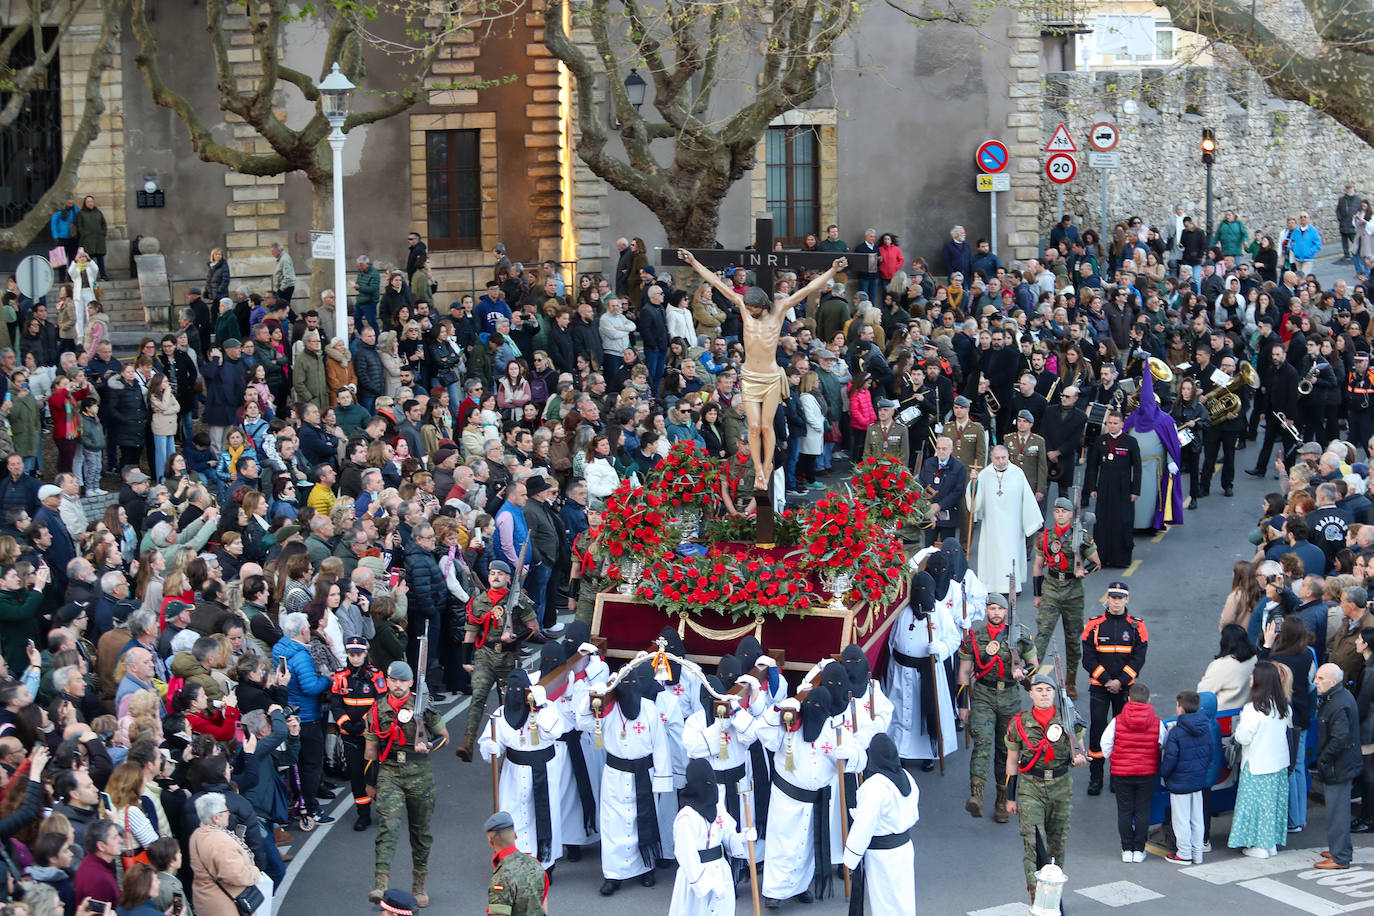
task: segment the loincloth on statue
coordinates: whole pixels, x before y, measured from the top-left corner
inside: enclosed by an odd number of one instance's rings
[[[775,367],[773,371],[760,373],[743,366],[740,371],[740,390],[745,402],[763,403],[769,394],[776,391],[780,400],[789,397],[789,387],[783,367]]]

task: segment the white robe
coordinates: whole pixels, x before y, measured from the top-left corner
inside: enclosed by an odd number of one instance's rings
[[[603,769],[599,807],[603,877],[612,880],[624,880],[636,877],[654,867],[656,863],[645,865],[640,856],[634,775],[608,766]],[[606,712],[602,721],[602,736],[605,753],[624,759],[635,759],[652,755],[651,777],[653,793],[671,793],[672,783],[669,747],[657,710],[651,702],[641,701],[640,714],[633,720],[627,721],[618,705]],[[579,729],[594,733],[595,724],[588,696],[579,702],[577,720]]]
[[[735,911],[735,898],[729,858],[741,858],[747,855],[747,842],[734,820],[722,805],[718,804],[716,820],[708,824],[694,808],[684,807],[676,814],[672,829],[678,864],[668,916],[732,916]],[[707,863],[700,862],[699,851],[718,845],[724,846],[724,856]]]
[[[654,700],[669,751],[672,785],[673,790],[684,788],[687,755],[683,745],[684,715],[678,696],[666,685]],[[673,825],[678,809],[676,790],[655,796],[664,859],[674,858],[673,837]]]
[[[914,843],[909,843],[890,850],[871,850],[866,848],[872,837],[910,831],[918,821],[919,789],[906,773],[902,773],[911,782],[911,792],[904,797],[886,776],[877,774],[865,780],[858,792],[844,856],[844,863],[853,870],[862,858],[865,872],[865,899],[867,911],[878,916],[898,916],[916,913]]]
[[[550,817],[550,858],[540,863],[546,869],[553,866],[562,852],[563,843],[561,790],[565,779],[566,758],[558,756],[556,739],[564,732],[566,725],[556,703],[548,703],[535,715],[532,711],[520,729],[513,728],[499,709],[490,721],[495,723],[495,738],[490,724],[482,730],[478,746],[484,760],[489,761],[510,751],[536,751],[555,746],[554,756],[547,762],[547,781]],[[501,809],[510,813],[515,823],[516,845],[520,851],[537,857],[536,806],[534,796],[534,772],[531,766],[514,764],[507,755],[502,764],[498,788],[498,796]],[[538,741],[534,740],[533,729],[538,726]]]
[[[1026,539],[1043,525],[1042,513],[1023,472],[1010,463],[1001,473],[1000,487],[997,468],[990,466],[980,471],[973,509],[973,519],[981,524],[974,565],[980,579],[995,591],[1008,592],[1009,578],[1014,576],[1017,592],[1022,588],[1028,577]]]
[[[892,628],[889,643],[890,649],[915,658],[934,657],[934,696],[939,716],[944,755],[948,757],[958,750],[958,738],[944,661],[957,651],[962,634],[944,604],[937,604],[927,621],[916,620],[910,606],[903,608]],[[896,745],[899,756],[904,759],[938,760],[933,736],[927,733],[924,720],[920,713],[922,678],[929,674],[924,667],[914,668],[905,666],[890,657],[886,680],[887,693],[896,709],[888,732]]]
[[[989,591],[987,587],[972,568],[968,568],[959,586],[967,597],[967,624],[963,618],[963,608],[965,603],[958,595],[954,596],[959,602],[959,613],[953,615],[960,628],[966,631],[971,625],[985,618],[986,602]]]
[[[813,839],[813,804],[797,801],[775,786],[771,794],[768,819],[769,854],[765,860],[761,896],[785,900],[802,893],[810,886],[816,866]],[[814,742],[804,741],[800,729],[790,734],[794,767],[790,772],[785,766],[789,734],[783,728],[778,710],[768,710],[758,736],[772,753],[772,764],[780,776],[792,785],[805,790],[814,790],[834,785],[840,763],[834,726],[827,721]],[[852,741],[850,747],[858,748],[852,764],[861,770],[865,760],[861,747]],[[832,817],[832,838],[836,827]],[[831,864],[825,863],[819,866],[827,869]]]
[[[735,786],[740,795],[739,808],[742,819],[747,811],[751,819],[749,823],[757,824],[756,793],[749,791],[750,746],[757,740],[758,721],[748,710],[738,709],[727,719],[723,721],[713,716],[708,726],[705,710],[699,708],[689,716],[684,724],[683,739],[685,749],[690,759],[708,759],[716,773],[731,771],[743,766],[745,775]],[[718,787],[721,804],[725,806],[727,786],[722,782]],[[763,860],[762,839],[755,843],[756,860]],[[725,758],[720,757],[722,739],[725,744]]]
[[[599,834],[596,830],[588,832],[585,827],[581,801],[577,788],[575,771],[566,742],[560,740],[556,746],[556,752],[564,761],[560,790],[562,833],[564,845],[582,846],[597,842]],[[599,796],[602,770],[604,766],[605,752],[595,748],[592,735],[576,730],[576,738],[568,738],[579,741],[591,785],[594,806]],[[554,701],[565,722],[564,738],[576,729],[576,710],[578,702],[585,697],[588,687],[586,680],[577,680]]]

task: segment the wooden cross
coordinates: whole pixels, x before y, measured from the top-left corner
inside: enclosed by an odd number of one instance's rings
[[[808,252],[793,250],[774,251],[773,218],[771,214],[761,214],[755,217],[755,242],[752,249],[738,250],[716,249],[688,249],[701,264],[717,270],[740,267],[754,271],[756,285],[772,296],[774,289],[774,272],[794,271],[799,274],[806,270],[825,271],[841,253],[824,251]],[[873,272],[877,270],[877,255],[866,255],[867,263],[859,263],[860,256],[851,252],[842,255],[849,258],[849,269]],[[688,266],[677,257],[677,248],[659,250],[661,266]]]
[[[755,241],[752,249],[738,250],[716,249],[688,249],[699,263],[716,270],[743,268],[754,271],[755,285],[767,293],[771,303],[774,290],[774,271],[823,271],[829,268],[839,253],[833,252],[774,251],[774,230],[772,214],[765,213],[755,216]],[[774,547],[773,488],[771,479],[767,481],[755,481],[756,529],[755,546]],[[859,263],[859,255],[848,253],[850,269],[872,272],[877,271],[877,255],[865,255],[866,263]],[[689,266],[677,257],[677,248],[659,249],[659,265],[664,266]],[[770,424],[773,418],[767,417],[763,421]]]

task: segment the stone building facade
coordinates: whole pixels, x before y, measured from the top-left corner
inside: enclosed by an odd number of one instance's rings
[[[1220,66],[1166,71],[1152,69],[1048,74],[1039,127],[1046,138],[1060,122],[1065,123],[1082,150],[1088,127],[1105,118],[1120,126],[1122,164],[1107,179],[1107,216],[1111,223],[1134,214],[1159,225],[1180,202],[1202,227],[1206,208],[1206,176],[1200,153],[1202,127],[1214,129],[1218,147],[1213,167],[1213,209],[1217,223],[1226,209],[1234,210],[1247,229],[1269,231],[1276,239],[1287,218],[1306,208],[1329,246],[1340,242],[1333,208],[1346,183],[1354,183],[1362,193],[1374,193],[1368,182],[1369,147],[1330,117],[1301,104],[1277,99],[1252,71]],[[1078,176],[1065,187],[1064,207],[1081,225],[1097,229],[1101,220],[1102,171],[1086,167],[1086,155],[1080,155]],[[1056,186],[1045,178],[1041,188],[1040,225],[1047,226],[1055,220]]]
[[[1004,260],[1031,257],[1052,217],[1056,189],[1044,178],[1044,143],[1060,119],[1080,138],[1095,115],[1106,112],[1122,124],[1124,165],[1111,179],[1110,218],[1136,213],[1160,220],[1177,199],[1200,211],[1203,175],[1196,158],[1200,126],[1215,126],[1221,146],[1216,172],[1217,208],[1235,207],[1247,224],[1276,229],[1290,209],[1305,205],[1324,229],[1336,194],[1368,152],[1351,134],[1301,105],[1276,101],[1253,76],[1240,80],[1224,70],[1046,75],[1040,28],[1027,12],[999,6],[979,31],[946,24],[915,28],[887,5],[872,4],[853,33],[837,44],[828,85],[812,102],[779,118],[776,128],[809,128],[816,137],[815,229],[835,222],[852,245],[867,226],[899,235],[906,256],[924,255],[943,273],[938,254],[951,226],[963,223],[971,240],[990,234],[989,196],[975,191],[974,151],[985,139],[1001,139],[1009,148],[1010,191],[997,194],[997,247]],[[530,0],[519,14],[479,40],[470,34],[450,37],[432,71],[432,97],[404,114],[349,132],[344,168],[348,261],[365,252],[379,265],[403,263],[411,229],[427,238],[442,299],[482,287],[499,240],[518,261],[560,260],[570,271],[610,271],[616,236],[643,236],[651,247],[667,243],[657,218],[629,196],[610,189],[577,159],[577,105],[592,105],[609,117],[604,88],[591,99],[575,98],[568,75],[542,46],[543,0]],[[147,235],[161,240],[176,303],[203,278],[210,248],[224,247],[236,286],[263,289],[272,266],[267,247],[280,240],[292,250],[303,295],[310,271],[309,231],[311,227],[311,187],[301,175],[250,177],[198,160],[178,119],[153,103],[134,62],[135,46],[127,28],[114,66],[103,79],[108,112],[80,170],[77,195],[94,194],[111,227],[110,267],[127,270],[129,241]],[[158,4],[156,26],[163,37],[162,74],[202,112],[216,112],[217,96],[201,4]],[[760,142],[757,166],[721,200],[720,242],[732,247],[751,243],[752,216],[768,207],[768,144]],[[101,25],[98,1],[82,12],[59,57],[63,132],[69,136],[79,115],[84,71]],[[468,228],[448,245],[434,238],[436,193],[463,184]],[[321,70],[324,40],[310,24],[291,24],[282,43],[284,58],[309,71]],[[236,78],[250,80],[259,67],[246,16],[225,22]],[[1095,226],[1099,178],[1081,162],[1079,176],[1067,189],[1066,208]],[[233,117],[207,117],[215,138],[260,153],[266,142]],[[399,85],[393,69],[374,65],[354,101],[363,108]],[[274,101],[278,116],[294,127],[306,122],[315,107],[289,88]],[[151,179],[165,192],[165,208],[139,209],[134,196]],[[453,89],[452,80],[485,80],[489,89]],[[591,37],[574,28],[573,40],[587,43]]]

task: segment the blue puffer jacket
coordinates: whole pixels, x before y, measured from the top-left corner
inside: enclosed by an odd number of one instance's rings
[[[1166,737],[1159,766],[1159,772],[1168,791],[1173,794],[1185,794],[1199,791],[1208,787],[1207,776],[1212,757],[1211,747],[1210,718],[1200,711],[1181,715]]]
[[[1216,716],[1218,711],[1216,695],[1211,692],[1199,692],[1200,706],[1199,713],[1207,718],[1210,735],[1211,756],[1206,776],[1206,786],[1213,786],[1220,780],[1224,759],[1220,726],[1216,720]]]
[[[319,675],[307,647],[288,637],[284,637],[273,646],[273,659],[286,658],[291,678],[288,688],[289,703],[300,707],[300,719],[303,723],[321,720],[321,698],[331,690],[333,681]]]

